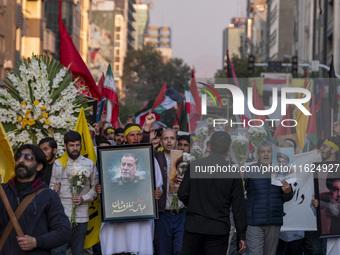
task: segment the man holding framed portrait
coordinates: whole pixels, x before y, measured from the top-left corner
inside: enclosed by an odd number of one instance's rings
[[[146,117],[146,123],[143,133],[140,126],[136,124],[129,124],[125,126],[124,135],[127,146],[117,146],[105,147],[117,153],[115,157],[109,155],[107,163],[116,159],[115,165],[117,170],[113,176],[111,185],[106,185],[107,187],[116,186],[120,186],[122,193],[127,192],[131,193],[131,190],[136,189],[138,194],[143,194],[143,189],[151,187],[146,183],[151,181],[146,179],[144,173],[148,169],[150,174],[154,174],[156,188],[152,194],[155,199],[159,199],[162,193],[161,188],[163,182],[159,166],[156,160],[152,159],[152,145],[143,145],[143,141],[147,142],[148,134],[155,117],[152,113]],[[133,207],[131,202],[122,197],[126,202],[122,204],[112,203],[111,213],[115,210],[122,210],[131,214],[125,215],[125,219],[129,217],[131,221],[125,222],[104,222],[101,229],[100,234],[102,252],[105,254],[133,253],[153,255],[154,219],[142,220],[147,209],[142,210],[144,201],[143,196],[135,200],[137,206]],[[138,215],[134,220],[131,216],[133,210],[140,210],[135,212],[141,214],[137,222]],[[102,197],[102,203],[105,203],[105,186]],[[100,150],[98,150],[98,160],[99,164],[101,155]],[[96,192],[101,192],[102,188],[100,185]],[[108,181],[101,175],[102,180]],[[111,190],[106,197],[110,197]]]

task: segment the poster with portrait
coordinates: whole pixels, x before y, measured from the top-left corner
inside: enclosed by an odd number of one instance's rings
[[[317,225],[319,234],[321,238],[340,237],[340,161],[332,161],[328,162],[324,162],[314,163],[313,170],[315,174],[315,198],[319,200],[319,205],[317,208]]]
[[[272,178],[271,183],[274,185],[278,186],[282,186],[282,185],[281,181],[284,180],[291,184],[295,183],[296,181],[296,172],[294,148],[292,147],[279,147],[273,146],[272,161],[273,170],[272,171]]]
[[[153,149],[151,144],[138,144],[136,145],[129,145],[97,147],[98,159],[98,163],[99,181],[103,188],[101,199],[102,221],[120,221],[153,219],[158,217],[156,202],[153,196],[153,192],[155,189],[155,183]]]
[[[171,150],[170,155],[170,169],[169,182],[169,186],[168,190],[170,191],[175,189],[176,191],[179,187],[179,183],[177,181],[177,176],[183,176],[182,168],[183,164],[183,151],[181,150]]]

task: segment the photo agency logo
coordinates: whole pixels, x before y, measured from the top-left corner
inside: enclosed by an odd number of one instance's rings
[[[274,122],[281,122],[282,127],[295,127],[299,123],[294,119],[290,119],[266,118],[266,120],[253,118],[252,116],[268,116],[273,113],[279,108],[281,109],[280,113],[280,117],[288,115],[286,111],[288,105],[293,105],[305,115],[312,115],[309,111],[303,104],[308,103],[311,98],[311,92],[307,89],[303,88],[291,87],[272,88],[271,99],[271,106],[267,109],[256,109],[254,106],[253,87],[247,87],[247,95],[245,96],[242,90],[238,86],[230,84],[216,84],[213,86],[200,82],[196,82],[206,87],[204,88],[199,88],[201,91],[206,92],[201,94],[201,115],[207,115],[207,95],[209,95],[213,101],[216,107],[222,106],[222,100],[216,89],[223,89],[230,92],[232,99],[232,114],[236,117],[236,121],[232,118],[213,118],[213,127],[227,124],[233,127],[259,127],[264,126],[265,122],[270,123],[271,127],[275,126]],[[292,94],[299,94],[299,97],[292,98]],[[217,102],[214,95],[217,97],[219,104]],[[241,117],[246,115],[246,118]],[[242,119],[240,122],[238,119]]]

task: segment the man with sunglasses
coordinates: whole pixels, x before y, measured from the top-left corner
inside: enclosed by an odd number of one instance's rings
[[[1,184],[13,210],[15,212],[24,199],[34,193],[33,199],[23,211],[22,215],[16,218],[25,236],[19,238],[13,228],[5,239],[6,232],[5,228],[10,221],[9,217],[2,200],[0,200],[0,229],[1,235],[5,242],[0,254],[41,254],[50,254],[50,250],[67,242],[71,235],[69,220],[65,214],[64,209],[58,196],[53,190],[47,188],[47,185],[38,178],[42,170],[46,165],[46,156],[40,148],[34,145],[26,144],[20,147],[15,155],[15,177],[5,184]]]

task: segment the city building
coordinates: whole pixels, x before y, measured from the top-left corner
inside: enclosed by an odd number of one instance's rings
[[[107,0],[94,0],[91,4],[91,20],[90,29],[89,52],[89,60],[88,67],[95,81],[98,82],[102,75],[106,73],[108,67],[110,63],[112,68],[114,68],[114,41],[115,19],[114,2]],[[118,50],[116,56],[117,57],[120,55]]]
[[[267,50],[267,21],[267,5],[266,0],[255,0],[249,4],[249,14],[247,22],[247,37],[249,40],[249,51],[251,55],[254,55],[258,62],[265,62],[268,58],[266,54]]]
[[[229,51],[229,56],[231,59],[234,55],[240,58],[241,58],[241,49],[245,42],[247,18],[232,18],[230,23],[228,27],[223,30],[222,52],[222,69],[225,65],[226,61],[226,54],[227,48]]]
[[[295,25],[294,22],[294,8],[297,6],[294,4],[295,0],[287,0],[283,1],[277,0],[267,0],[268,9],[267,14],[267,23],[269,34],[268,44],[269,54],[268,53],[269,60],[277,60],[282,61],[286,55],[293,55],[294,30]]]
[[[169,27],[157,27],[153,26],[148,28],[148,32],[146,37],[145,38],[145,43],[150,43],[161,53],[163,58],[163,62],[166,62],[172,58],[171,34],[171,28]]]
[[[135,13],[133,13],[133,18],[134,16],[135,21],[132,23],[135,31],[133,31],[134,43],[134,48],[137,49],[143,45],[144,45],[144,39],[146,35],[147,31],[147,28],[149,24],[149,4],[143,3],[143,0],[137,0],[136,4],[133,5],[134,9],[135,9]]]
[[[340,74],[340,0],[321,0],[317,2],[314,2],[313,23],[309,25],[312,30],[313,28],[313,40],[312,44],[313,60],[319,60],[323,64],[329,65],[331,61],[331,56],[334,55],[334,61],[335,71]]]
[[[21,17],[21,27],[22,25],[22,14],[20,15],[15,1],[0,0],[0,86],[3,85],[3,81],[6,76],[7,71],[8,71],[13,67],[16,60],[15,58],[16,48],[16,32],[15,28],[20,26],[19,21],[19,17]]]
[[[83,60],[87,65],[88,59],[88,52],[89,30],[89,17],[90,0],[62,0],[62,20],[75,46]],[[46,20],[46,27],[52,31],[56,34],[55,45],[55,52],[51,55],[55,58],[59,60],[60,58],[60,46],[59,25],[58,21],[59,7],[59,0],[44,0],[44,16]],[[37,2],[35,1],[27,1],[30,2]]]
[[[124,70],[124,61],[128,50],[134,49],[134,40],[133,33],[135,30],[132,24],[135,20],[133,16],[135,11],[133,6],[137,2],[134,0],[114,0],[115,5],[114,38],[114,60],[113,71],[115,82],[118,92],[118,98],[125,98],[125,88],[122,82],[122,78]]]

